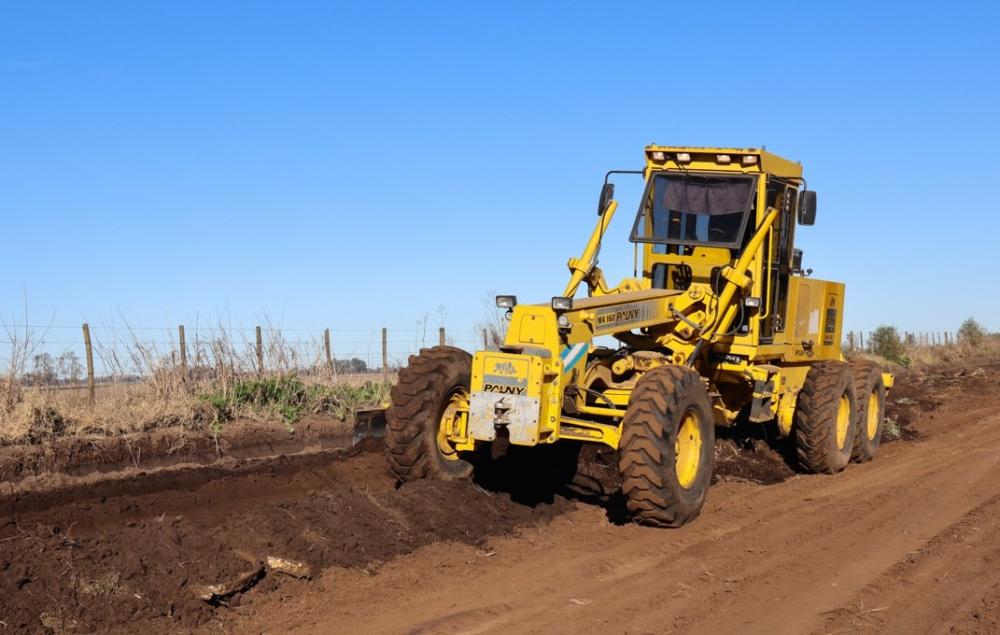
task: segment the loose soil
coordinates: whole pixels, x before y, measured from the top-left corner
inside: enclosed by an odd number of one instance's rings
[[[218,431],[194,430],[182,427],[160,428],[144,433],[108,435],[96,434],[59,436],[37,443],[29,443],[0,447],[0,483],[18,482],[33,477],[49,477],[53,474],[80,476],[94,473],[118,471],[127,468],[145,469],[183,463],[211,464],[227,457],[246,458],[292,453],[313,449],[340,447],[350,443],[351,426],[330,416],[312,415],[301,420],[293,426],[240,421],[226,423]]]
[[[679,530],[657,530],[629,524],[616,491],[612,452],[552,448],[551,454],[513,452],[479,473],[475,482],[420,482],[395,487],[377,443],[348,450],[319,432],[310,439],[230,440],[203,453],[202,439],[188,439],[198,451],[156,452],[174,447],[169,438],[146,441],[140,456],[117,450],[96,461],[83,451],[36,446],[37,461],[18,464],[15,447],[0,452],[0,630],[61,633],[146,631],[315,632],[615,631],[636,632],[997,632],[1000,620],[1000,366],[977,366],[903,375],[889,397],[889,415],[908,442],[886,443],[876,460],[833,476],[801,476],[788,467],[781,444],[761,434],[733,432],[718,443],[716,480],[701,518]]]

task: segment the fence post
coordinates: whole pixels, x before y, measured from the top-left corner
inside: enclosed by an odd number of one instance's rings
[[[94,369],[92,345],[90,331],[88,323],[83,323],[82,327],[84,340],[87,369],[88,401],[90,405],[94,405],[95,401],[95,384]]]
[[[864,337],[863,331],[860,331],[858,335],[859,335],[859,348],[863,351],[865,350]]]
[[[484,349],[488,349],[489,347],[487,333],[487,329],[483,328],[482,331],[483,343]]]
[[[256,334],[256,351],[258,375],[263,375],[264,370],[263,361],[262,333],[260,325],[255,328]]]
[[[439,346],[446,346],[446,336],[445,327],[441,326],[443,327],[439,327]]]
[[[331,352],[330,333],[329,327],[324,330],[324,351],[328,374],[332,377],[334,374],[334,369]]]
[[[849,332],[847,337],[848,341],[848,350],[852,352],[855,350],[855,346],[854,331]]]
[[[387,340],[387,328],[383,326],[381,339],[382,345],[382,376],[383,382],[388,381],[388,363]]]
[[[187,376],[187,364],[186,347],[185,330],[183,325],[178,325],[179,345],[180,362],[181,380],[182,384],[186,384]]]

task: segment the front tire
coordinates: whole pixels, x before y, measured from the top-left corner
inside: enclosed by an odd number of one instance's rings
[[[807,472],[832,474],[843,470],[851,459],[856,431],[856,407],[857,401],[853,376],[847,363],[836,361],[821,361],[812,365],[797,399],[794,423],[797,455],[800,466]]]
[[[387,410],[386,451],[391,472],[401,483],[426,478],[453,480],[471,477],[473,467],[449,443],[443,429],[454,417],[462,416],[462,403],[467,414],[472,358],[466,351],[452,347],[438,346],[421,350],[418,355],[410,356],[408,365],[400,371],[397,383],[390,391],[391,404]]]
[[[628,509],[638,523],[661,527],[680,527],[697,517],[703,506],[714,468],[714,419],[706,388],[699,374],[690,368],[679,366],[663,366],[645,373],[634,388],[622,425],[622,435],[619,447],[619,465]]]

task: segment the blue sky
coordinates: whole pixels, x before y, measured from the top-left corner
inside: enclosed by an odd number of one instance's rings
[[[5,3],[0,9],[0,208],[4,223],[0,307],[6,320],[21,313],[24,289],[33,323],[166,325],[224,320],[246,326],[269,320],[286,327],[367,334],[384,325],[399,333],[425,316],[458,332],[480,320],[489,290],[542,301],[563,289],[566,259],[579,251],[593,224],[596,195],[605,169],[640,167],[645,143],[760,146],[804,163],[808,184],[819,192],[818,223],[798,233],[813,275],[847,282],[847,329],[867,329],[888,321],[906,330],[953,330],[968,315],[1000,330],[1000,295],[992,287],[1000,213],[994,188],[1000,163],[998,10],[988,3],[634,3],[520,3],[69,3]],[[611,280],[631,273],[631,249],[626,240],[637,193],[622,184],[622,212],[609,232],[601,263]]]

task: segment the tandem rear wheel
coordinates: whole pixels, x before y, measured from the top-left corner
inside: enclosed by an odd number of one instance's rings
[[[848,363],[837,361],[823,361],[813,364],[798,395],[793,425],[797,459],[800,467],[806,472],[831,474],[843,470],[851,460],[854,451],[858,425],[855,378]]]
[[[884,427],[886,391],[881,372],[872,362],[861,361],[850,363],[857,399],[857,429],[852,457],[855,462],[865,462],[871,460],[878,451]]]

